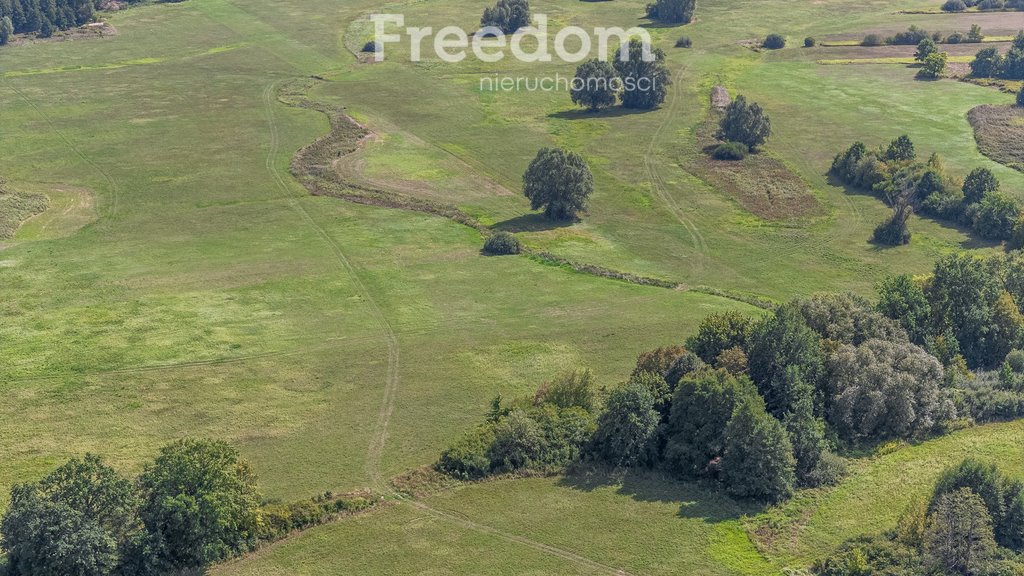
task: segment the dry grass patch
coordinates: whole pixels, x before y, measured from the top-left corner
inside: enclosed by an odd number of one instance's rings
[[[17,191],[10,190],[3,181],[0,181],[0,239],[11,239],[25,220],[46,210],[48,205],[48,198],[42,194]]]
[[[819,215],[824,211],[807,183],[780,161],[764,151],[748,155],[745,159],[737,161],[715,160],[708,152],[719,143],[714,135],[722,115],[720,111],[712,110],[708,118],[697,130],[698,145],[706,152],[688,161],[687,168],[716,189],[736,200],[744,209],[765,220],[776,221]]]
[[[1021,145],[1024,140],[1024,109],[1016,107],[984,105],[972,109],[967,115],[972,126],[979,149],[983,154],[995,161],[1024,173],[1024,149]]]

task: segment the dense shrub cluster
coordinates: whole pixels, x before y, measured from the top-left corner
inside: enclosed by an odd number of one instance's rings
[[[714,159],[721,160],[730,160],[728,161],[743,160],[749,152],[749,147],[744,143],[728,141],[718,145],[713,150],[711,155]]]
[[[954,32],[945,37],[939,32],[930,33],[916,26],[912,26],[907,30],[888,37],[884,37],[874,33],[866,35],[861,44],[865,46],[898,45],[919,45],[926,41],[934,44],[942,44],[979,43],[983,41],[984,36],[979,25],[975,24],[971,28],[969,32]],[[951,0],[955,2],[960,0]]]
[[[166,574],[201,573],[208,565],[253,548],[259,541],[277,538],[293,530],[318,524],[335,514],[363,509],[375,503],[369,495],[338,499],[328,493],[300,503],[261,505],[254,472],[233,448],[222,442],[187,438],[164,447],[153,462],[147,465],[133,484],[93,455],[72,459],[37,482],[12,487],[10,505],[0,524],[8,576],[154,576]]]
[[[647,5],[646,12],[648,17],[670,23],[689,23],[693,20],[693,16],[695,11],[696,0],[656,0],[655,2]]]
[[[970,228],[981,237],[993,240],[1013,240],[1021,212],[1019,205],[1012,197],[999,193],[999,182],[987,168],[973,170],[962,183],[947,174],[939,157],[935,154],[926,162],[919,162],[913,145],[908,137],[902,136],[885,147],[870,151],[862,142],[857,142],[834,159],[830,172],[835,178],[848,185],[871,191],[887,201],[894,209],[894,218],[882,225],[876,233],[876,239],[898,244],[910,238],[904,234],[906,220],[912,211],[961,224]]]
[[[970,65],[972,75],[976,77],[999,78],[1014,80],[1024,80],[1024,31],[1020,31],[1016,37],[1006,55],[1001,55],[998,49],[994,47],[985,48],[979,51]]]
[[[491,27],[499,29],[505,34],[510,35],[516,33],[520,28],[528,26],[530,22],[530,8],[528,0],[498,0],[496,5],[485,9],[480,21],[482,27]]]
[[[994,466],[969,458],[943,472],[936,484],[929,499],[914,502],[903,512],[894,529],[877,536],[861,536],[846,543],[830,556],[815,563],[811,571],[818,576],[857,576],[875,574],[910,576],[951,575],[999,576],[1024,573],[1024,565],[1019,554],[1024,551],[1024,483],[1007,477]]]
[[[595,429],[595,389],[590,371],[576,371],[561,375],[554,380],[543,385],[532,399],[518,401],[503,407],[500,397],[495,399],[487,421],[476,430],[465,436],[443,452],[436,466],[439,470],[461,479],[478,479],[490,474],[543,472],[561,469],[580,456],[584,444],[590,441]]]
[[[786,41],[785,37],[779,34],[773,33],[768,35],[762,43],[762,47],[766,49],[772,50],[783,49],[786,45]]]

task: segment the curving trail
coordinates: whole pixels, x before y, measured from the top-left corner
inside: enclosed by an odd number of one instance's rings
[[[377,321],[388,347],[388,364],[383,401],[378,416],[376,428],[367,453],[367,471],[374,488],[423,512],[465,529],[497,537],[508,542],[526,546],[543,553],[555,556],[600,573],[622,576],[635,576],[630,573],[601,563],[564,549],[539,542],[455,515],[432,507],[421,501],[409,498],[393,490],[382,477],[380,463],[387,437],[387,430],[393,411],[399,383],[399,362],[400,350],[397,337],[392,327],[338,244],[311,217],[289,188],[274,161],[279,149],[278,129],[273,109],[277,80],[265,86],[263,99],[271,136],[270,147],[266,161],[266,166],[280,190],[288,195],[290,205],[302,218],[330,247],[335,257],[344,270],[349,274],[361,295],[369,305],[371,313]]]
[[[10,82],[7,78],[0,76],[11,90],[14,92],[32,108],[76,155],[105,179],[108,184],[111,196],[111,202],[107,216],[114,216],[117,211],[119,199],[119,190],[116,181],[105,171],[97,164],[82,152],[65,134],[58,129],[49,116],[40,109],[36,103]]]
[[[398,340],[393,328],[339,245],[309,214],[296,195],[292,193],[274,161],[279,149],[279,137],[277,124],[273,108],[274,98],[278,81],[273,81],[266,86],[263,93],[263,99],[271,136],[270,148],[267,155],[266,166],[281,191],[289,196],[289,205],[303,220],[329,247],[334,257],[343,269],[351,278],[360,296],[368,305],[369,310],[379,327],[387,347],[388,363],[385,379],[384,395],[378,415],[372,440],[368,448],[366,466],[368,475],[374,488],[381,489],[385,488],[385,483],[380,470],[380,464],[386,442],[389,423],[392,416],[400,378],[399,372],[400,349]]]
[[[699,273],[704,271],[708,257],[708,247],[705,240],[698,227],[686,214],[678,202],[667,189],[667,185],[658,171],[656,157],[657,146],[665,129],[669,126],[678,109],[681,98],[681,83],[678,77],[686,70],[686,66],[681,66],[674,75],[670,98],[664,119],[655,130],[644,154],[643,159],[644,168],[653,190],[672,214],[686,229],[689,234],[694,248],[697,254],[693,262],[693,273]]]

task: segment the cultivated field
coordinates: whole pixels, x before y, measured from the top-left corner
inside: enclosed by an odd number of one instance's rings
[[[875,198],[830,184],[826,173],[834,155],[858,138],[872,146],[909,133],[922,157],[937,151],[958,175],[982,165],[996,172],[1005,190],[1024,199],[1024,175],[979,153],[967,113],[978,105],[1009,105],[1013,95],[958,81],[919,82],[906,64],[860,59],[912,57],[913,48],[801,47],[804,36],[841,40],[918,25],[931,30],[965,30],[978,21],[994,36],[1024,28],[1024,14],[894,15],[894,11],[934,8],[935,0],[865,1],[702,0],[693,25],[649,28],[666,53],[675,79],[665,106],[649,113],[582,113],[565,93],[481,92],[478,80],[498,74],[573,75],[570,64],[409,62],[400,51],[379,64],[360,63],[354,54],[373,34],[366,16],[374,11],[404,13],[408,25],[476,27],[484,3],[466,0],[379,4],[365,0],[191,0],[178,4],[148,4],[109,15],[115,36],[0,48],[0,175],[12,190],[48,195],[48,207],[0,245],[0,510],[13,483],[37,478],[71,456],[96,451],[124,472],[134,472],[165,442],[188,434],[224,438],[255,465],[267,497],[296,500],[320,492],[385,487],[388,478],[434,461],[443,446],[480,420],[493,396],[521,397],[564,368],[590,367],[604,387],[624,380],[639,352],[683,340],[710,311],[762,312],[748,302],[845,289],[869,296],[885,274],[927,272],[940,255],[965,248],[993,254],[1001,249],[948,225],[914,217],[912,244],[885,250],[868,242],[873,228],[892,211]],[[1023,475],[1019,423],[984,426],[855,463],[853,475],[837,488],[802,496],[778,511],[747,508],[701,487],[643,474],[597,484],[587,477],[504,479],[445,491],[305,532],[215,571],[220,574],[284,575],[357,574],[775,574],[786,565],[804,565],[852,535],[889,527],[910,496],[923,492],[940,469],[972,448]],[[281,87],[319,75],[306,97],[347,112],[373,134],[334,167],[342,179],[461,209],[488,227],[520,232],[527,246],[573,261],[676,283],[679,289],[642,286],[573,271],[526,257],[482,257],[480,232],[439,216],[312,196],[288,174],[293,154],[329,131],[327,116],[280,101]],[[702,171],[701,135],[711,87],[721,84],[764,105],[776,130],[764,154],[805,191],[793,214],[774,205],[770,194],[740,174],[736,191]],[[553,227],[531,213],[519,179],[538,148],[552,144],[579,151],[594,169],[595,191],[588,214],[577,225]],[[553,24],[644,26],[643,1],[535,0],[533,10],[551,15]],[[790,48],[766,54],[741,45],[773,31],[787,35]],[[693,38],[693,49],[670,48],[683,32]]]

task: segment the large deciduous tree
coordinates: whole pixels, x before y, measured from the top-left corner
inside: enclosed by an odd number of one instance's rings
[[[618,81],[618,76],[613,66],[607,62],[596,59],[592,59],[582,64],[577,68],[570,93],[573,103],[585,107],[592,112],[596,112],[601,108],[614,105],[617,99]]]
[[[663,51],[635,38],[617,52],[614,67],[622,82],[622,90],[619,96],[623,107],[635,109],[654,109],[664,101],[668,87],[672,82],[671,75],[664,62],[665,58]]]
[[[755,103],[750,104],[744,96],[740,95],[727,107],[725,114],[722,118],[716,136],[720,140],[744,143],[752,151],[765,143],[770,136],[772,131],[770,119],[759,105]]]
[[[530,164],[523,177],[523,188],[525,196],[531,201],[531,210],[543,209],[546,217],[553,220],[572,220],[586,208],[587,201],[593,189],[593,179],[589,168],[583,158],[576,153],[557,148],[542,148]]]

